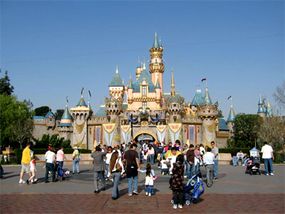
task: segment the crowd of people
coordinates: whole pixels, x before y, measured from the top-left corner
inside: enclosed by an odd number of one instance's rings
[[[139,143],[134,141],[127,144],[116,144],[114,147],[101,145],[97,145],[91,155],[93,160],[94,182],[94,193],[97,194],[106,189],[106,180],[113,182],[112,195],[112,199],[115,200],[119,198],[119,182],[122,177],[127,178],[128,188],[128,196],[138,195],[138,177],[139,173],[145,174],[145,194],[151,197],[154,193],[154,182],[158,177],[153,170],[153,166],[157,165],[161,172],[161,176],[169,174],[170,176],[169,184],[173,194],[173,209],[183,208],[183,188],[185,179],[190,179],[198,174],[201,178],[201,166],[205,166],[207,173],[213,172],[213,178],[218,179],[218,160],[219,150],[213,140],[211,146],[197,145],[182,145],[178,139],[174,143],[170,143],[166,145],[159,143],[145,142]],[[45,167],[46,169],[44,181],[48,184],[50,176],[52,182],[63,179],[64,175],[64,165],[65,155],[62,147],[57,150],[49,146],[45,155]],[[28,143],[22,154],[22,165],[19,183],[33,183],[37,182],[36,167],[36,159]],[[79,167],[80,155],[78,148],[74,148],[72,156],[72,173],[80,173]],[[268,168],[267,173],[273,173],[271,162],[267,160]],[[265,147],[262,151],[267,158],[267,152],[271,152],[270,148]],[[28,173],[29,177],[26,181],[23,179],[24,173]]]

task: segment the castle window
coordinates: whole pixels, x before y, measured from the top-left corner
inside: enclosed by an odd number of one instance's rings
[[[146,86],[142,86],[142,96],[146,96],[147,95],[147,91]]]

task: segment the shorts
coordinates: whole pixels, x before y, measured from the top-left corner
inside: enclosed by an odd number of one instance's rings
[[[22,162],[22,165],[21,172],[26,173],[30,173],[30,168],[29,164],[23,164]]]

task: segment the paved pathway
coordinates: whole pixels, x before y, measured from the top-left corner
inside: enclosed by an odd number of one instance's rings
[[[32,185],[18,184],[20,166],[4,167],[5,172],[4,179],[0,179],[0,207],[1,213],[109,213],[113,212],[118,213],[171,213],[174,211],[170,203],[171,195],[168,186],[168,176],[160,176],[155,184],[157,190],[156,195],[150,197],[145,195],[143,191],[143,181],[144,175],[141,175],[139,180],[140,192],[138,196],[129,197],[127,194],[127,186],[126,179],[122,180],[120,186],[120,193],[121,197],[114,202],[111,198],[111,183],[109,184],[110,188],[105,191],[98,194],[93,194],[93,174],[88,165],[81,166],[82,172],[62,182],[50,183],[47,184],[42,182]],[[275,176],[270,176],[258,175],[252,176],[245,174],[243,167],[220,166],[219,180],[215,182],[212,188],[206,188],[200,202],[189,206],[186,206],[174,212],[209,213],[285,213],[284,203],[285,201],[285,165],[279,165],[274,167],[276,171]],[[38,166],[39,177],[43,177],[44,173],[42,166]]]

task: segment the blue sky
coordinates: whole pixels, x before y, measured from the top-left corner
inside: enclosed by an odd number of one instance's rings
[[[0,48],[0,66],[3,71],[8,70],[10,78],[19,99],[30,99],[36,108],[46,104],[54,110],[65,107],[65,97],[69,96],[70,106],[75,106],[80,97],[80,93],[82,86],[92,92],[91,105],[95,109],[104,102],[104,97],[108,96],[108,85],[118,65],[122,77],[127,83],[130,75],[135,78],[135,68],[138,63],[138,58],[149,60],[149,49],[153,43],[154,32],[157,32],[163,43],[165,64],[164,81],[166,91],[170,91],[170,81],[171,69],[174,69],[176,89],[187,101],[191,101],[197,87],[203,87],[200,81],[203,77],[207,77],[207,82],[212,100],[218,101],[224,115],[228,115],[229,105],[226,98],[231,95],[236,112],[256,113],[259,94],[263,95],[274,104],[273,94],[276,88],[285,78],[285,46],[284,35],[285,5],[284,1],[137,1],[2,1],[0,2],[1,44]]]

